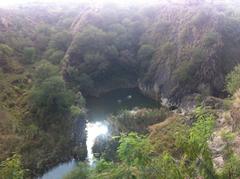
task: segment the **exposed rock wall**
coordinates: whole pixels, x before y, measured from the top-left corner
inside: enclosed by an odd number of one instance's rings
[[[240,123],[239,124],[240,116],[240,111],[239,90],[234,96],[233,102],[234,103],[230,105],[230,110],[223,110],[223,108],[219,108],[215,111],[217,115],[216,124],[214,132],[210,141],[209,142],[209,148],[211,148],[214,165],[219,171],[223,168],[225,161],[229,159],[226,155],[226,150],[228,150],[227,147],[230,147],[233,152],[234,153],[238,155],[236,156],[240,156],[240,152],[239,148],[240,142],[240,135],[239,131]],[[233,135],[231,136],[233,137],[225,137],[229,134]]]
[[[102,87],[112,89],[108,86],[123,87],[136,82],[143,93],[157,100],[164,98],[168,99],[172,103],[181,103],[183,97],[195,93],[199,93],[207,96],[208,95],[220,96],[224,89],[225,75],[238,63],[240,63],[240,43],[238,39],[240,35],[240,25],[239,18],[234,12],[230,13],[227,8],[210,6],[189,6],[173,5],[171,6],[160,6],[150,9],[151,13],[147,9],[138,9],[126,11],[122,9],[116,9],[115,14],[108,15],[109,8],[90,9],[84,13],[81,13],[72,26],[72,31],[76,39],[79,34],[81,34],[85,27],[90,25],[96,27],[102,31],[109,33],[107,27],[118,24],[122,29],[121,23],[127,18],[120,13],[132,13],[127,20],[130,22],[137,19],[137,26],[134,30],[138,37],[131,42],[132,50],[127,46],[123,49],[117,48],[118,54],[114,59],[105,59],[108,66],[96,77],[91,78],[96,84],[86,92],[93,93]],[[84,73],[80,66],[86,63],[82,54],[83,47],[79,46],[74,39],[66,55],[64,70],[64,76],[67,81],[71,81],[71,77],[69,74],[69,69],[74,68],[78,74]],[[153,46],[155,50],[153,56],[146,59],[143,62],[139,59],[138,52],[141,46],[147,44]],[[115,45],[117,39],[113,38],[108,45]],[[129,79],[125,76],[119,73],[121,71],[134,78]],[[124,42],[130,40],[134,34],[129,32],[128,37]],[[118,33],[119,29],[110,31],[111,34]],[[140,33],[135,30],[138,28],[142,30]],[[118,80],[111,81],[118,76]],[[86,70],[86,74],[92,76]],[[114,11],[114,7],[110,10]],[[95,43],[94,40],[90,43]],[[96,41],[96,44],[100,42]]]

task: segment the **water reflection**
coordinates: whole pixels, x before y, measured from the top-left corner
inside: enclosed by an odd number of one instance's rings
[[[62,164],[60,164],[57,166],[53,168],[48,172],[43,175],[42,177],[38,177],[38,179],[62,179],[64,175],[65,175],[71,171],[74,170],[72,169],[76,166],[76,162],[74,159],[70,161]]]
[[[94,161],[94,156],[92,150],[92,146],[93,148],[96,138],[100,135],[107,135],[108,133],[108,129],[107,125],[103,122],[96,122],[92,123],[87,123],[87,144],[88,158],[89,164],[92,165]]]
[[[86,99],[87,103],[87,108],[89,111],[88,117],[89,121],[86,126],[87,134],[87,139],[88,161],[91,166],[94,162],[94,156],[92,150],[92,148],[96,139],[99,135],[109,135],[108,126],[107,128],[106,120],[109,115],[125,109],[131,110],[136,107],[146,107],[150,108],[159,107],[159,103],[153,100],[142,95],[138,88],[132,89],[123,89],[115,90],[111,92],[105,94],[98,98],[94,97],[89,97]],[[43,179],[62,179],[65,174],[66,174],[74,168],[76,162],[74,160],[61,164],[49,171],[40,178]],[[131,112],[134,113],[134,110]]]
[[[88,112],[89,110],[88,118],[91,122],[95,121],[104,121],[110,114],[119,112],[119,111],[127,109],[127,110],[131,110],[135,108],[135,107],[144,108],[155,108],[160,106],[160,103],[153,100],[145,96],[141,93],[139,89],[135,88],[131,89],[120,89],[112,91],[103,95],[99,97],[87,97],[86,99]]]

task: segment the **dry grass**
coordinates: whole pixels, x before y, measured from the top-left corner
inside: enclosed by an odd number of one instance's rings
[[[161,153],[165,151],[167,151],[171,153],[175,156],[178,156],[179,152],[177,147],[176,144],[177,136],[176,134],[181,131],[185,131],[186,127],[186,126],[182,124],[182,120],[183,121],[180,117],[175,114],[171,116],[164,121],[160,123],[153,125],[149,127],[150,134],[149,137],[151,142],[154,146],[157,153]]]
[[[150,135],[151,133],[150,138],[152,134],[153,135],[159,130],[167,126],[172,123],[178,119],[177,115],[173,114],[175,115],[173,115],[169,117],[164,121],[157,124],[156,124],[149,126],[149,131],[151,132]]]
[[[1,150],[0,157],[0,161],[3,160],[8,157],[14,152],[16,152],[16,149],[19,144],[20,146],[21,140],[21,139],[14,131],[14,124],[13,117],[6,112],[2,110],[0,110],[0,152]]]
[[[236,108],[240,108],[240,89],[238,90],[237,91],[234,95],[234,99],[233,106]]]

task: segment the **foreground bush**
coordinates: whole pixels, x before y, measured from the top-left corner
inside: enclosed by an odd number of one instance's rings
[[[227,91],[231,94],[234,94],[240,87],[240,65],[239,65],[235,67],[233,71],[229,74],[228,74],[226,79],[227,83],[226,87]]]
[[[232,164],[236,164],[239,159],[232,159],[227,162],[224,168],[223,173],[217,174],[213,167],[213,163],[210,151],[208,147],[208,141],[212,134],[214,125],[214,116],[206,112],[201,108],[197,108],[195,112],[194,117],[196,120],[191,127],[175,134],[176,138],[176,145],[179,150],[179,154],[176,158],[169,152],[167,150],[162,153],[157,153],[151,144],[151,142],[147,136],[138,135],[137,133],[129,133],[128,135],[122,134],[119,140],[120,144],[117,150],[119,161],[114,163],[103,160],[98,161],[95,167],[77,168],[70,174],[65,179],[72,179],[79,178],[85,174],[89,178],[107,179],[134,178],[140,179],[143,178],[156,179],[154,178],[173,179],[198,178],[212,179],[213,178],[223,178],[228,174],[235,177],[235,178],[239,176],[236,172],[238,167]]]
[[[7,159],[0,164],[0,179],[24,179],[24,170],[21,163],[21,157],[18,155],[16,154],[11,157]]]

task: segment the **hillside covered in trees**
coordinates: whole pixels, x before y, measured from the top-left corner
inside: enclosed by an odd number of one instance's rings
[[[236,1],[228,4],[203,1],[189,1],[185,3],[179,4],[173,2],[145,5],[122,6],[114,4],[93,5],[88,3],[82,4],[32,4],[10,9],[0,9],[0,179],[18,179],[38,177],[51,167],[74,158],[80,162],[72,172],[65,176],[69,179],[80,178],[138,178],[170,178],[222,178],[230,179],[240,177],[240,152],[238,148],[240,141],[240,95],[240,7]],[[133,110],[124,110],[107,118],[113,136],[97,141],[93,149],[99,159],[94,168],[83,162],[87,156],[86,137],[86,125],[88,121],[88,108],[86,104],[88,97],[99,97],[115,89],[136,88],[144,95],[162,104],[159,108],[140,108]]]

